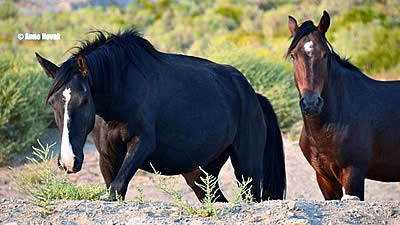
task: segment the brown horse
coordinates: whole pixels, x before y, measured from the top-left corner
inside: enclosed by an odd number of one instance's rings
[[[325,199],[329,200],[336,199],[359,199],[364,200],[364,192],[365,178],[387,182],[395,182],[400,180],[400,81],[394,81],[383,82],[371,79],[348,61],[339,57],[335,52],[325,36],[330,24],[330,16],[325,10],[317,27],[310,21],[306,21],[299,28],[295,19],[289,16],[288,28],[294,38],[286,54],[293,60],[294,76],[300,99],[299,103],[302,113],[304,124],[300,139],[300,146],[304,155],[316,172],[317,181]],[[345,191],[344,197],[342,187]]]

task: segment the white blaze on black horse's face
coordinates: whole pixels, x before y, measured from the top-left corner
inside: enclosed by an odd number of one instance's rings
[[[55,119],[61,135],[61,150],[58,159],[59,166],[63,168],[69,173],[75,173],[81,170],[84,158],[83,149],[87,136],[93,128],[95,120],[95,109],[88,82],[87,75],[88,74],[86,61],[82,63],[83,58],[76,57],[68,60],[59,68],[47,60],[41,57],[37,53],[37,59],[42,66],[46,74],[54,79],[52,87],[50,89],[47,102],[52,106],[54,113]]]
[[[68,108],[68,104],[71,98],[71,90],[70,88],[66,88],[62,93],[64,98],[65,103],[64,106],[63,125],[62,136],[61,145],[60,158],[63,161],[59,161],[59,165],[61,165],[65,168],[73,168],[74,162],[76,157],[75,156],[72,149],[72,146],[69,139],[69,124],[70,120]]]

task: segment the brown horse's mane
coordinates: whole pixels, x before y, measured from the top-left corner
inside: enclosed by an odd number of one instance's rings
[[[310,20],[303,22],[296,32],[296,33],[289,47],[285,56],[287,58],[290,54],[290,53],[297,45],[300,40],[305,36],[313,32],[318,30],[318,28],[313,24],[314,23]],[[338,55],[334,50],[332,46],[325,36],[324,37],[326,47],[329,51],[330,58],[334,60],[340,65],[350,70],[358,72],[362,71],[357,67],[350,63],[349,58],[343,58]]]

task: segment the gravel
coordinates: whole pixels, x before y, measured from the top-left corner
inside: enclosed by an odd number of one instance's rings
[[[41,216],[37,207],[25,200],[12,200],[2,199],[0,206],[0,224],[98,224],[130,224],[186,224],[190,225],[205,224],[289,224],[293,225],[336,224],[400,224],[400,202],[371,202],[349,201],[344,202],[336,201],[269,201],[261,203],[239,205],[232,207],[231,205],[219,203],[215,206],[225,212],[219,217],[201,217],[196,215],[188,216],[183,215],[180,209],[167,203],[159,203],[155,202],[140,204],[97,201],[93,202],[87,201],[57,201],[55,211],[46,216]]]

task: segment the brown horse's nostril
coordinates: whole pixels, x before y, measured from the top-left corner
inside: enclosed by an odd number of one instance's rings
[[[316,107],[320,107],[323,103],[323,99],[320,97],[318,97],[316,101]]]
[[[305,101],[304,97],[301,97],[299,104],[302,109],[306,107]]]

